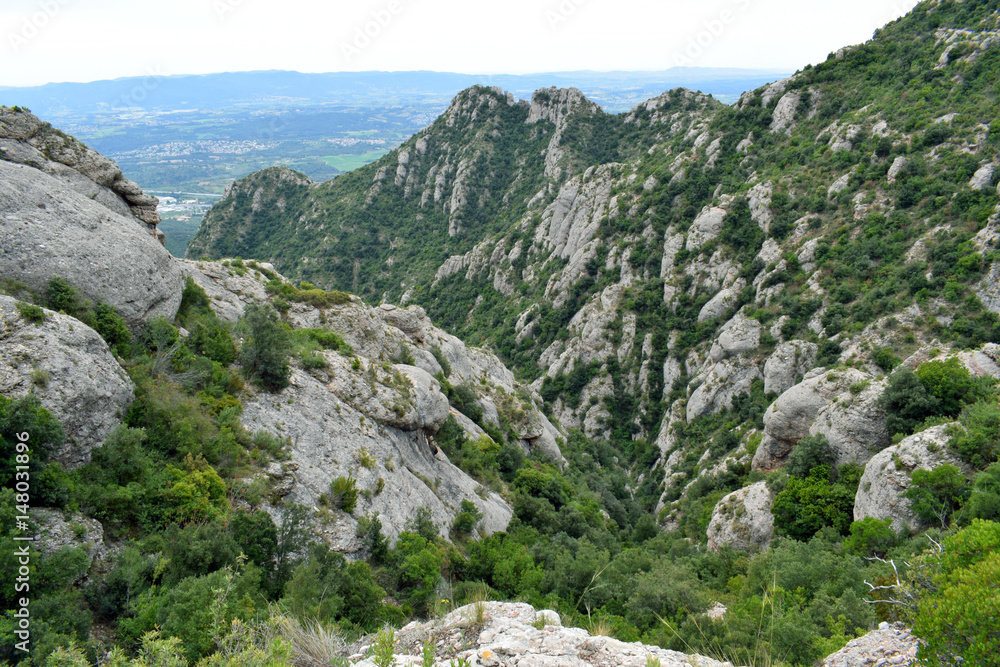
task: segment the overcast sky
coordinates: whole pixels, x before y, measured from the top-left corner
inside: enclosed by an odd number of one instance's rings
[[[428,70],[488,74],[583,70],[658,70],[680,65],[794,70],[823,60],[838,47],[867,41],[875,29],[909,11],[916,0],[628,0],[194,0],[3,0],[0,9],[0,86],[38,85],[55,81],[88,81],[121,77],[277,69],[317,72],[360,70]]]

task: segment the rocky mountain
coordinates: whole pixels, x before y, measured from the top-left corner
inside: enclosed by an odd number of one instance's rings
[[[0,291],[0,475],[13,487],[15,440],[30,432],[31,515],[0,535],[11,546],[23,530],[40,534],[34,618],[45,618],[31,662],[107,643],[172,660],[315,665],[417,661],[417,651],[476,664],[670,664],[851,662],[859,654],[908,663],[916,654],[975,663],[996,638],[983,605],[993,604],[1000,540],[1000,252],[1000,195],[996,187],[1000,5],[928,0],[871,39],[726,106],[697,92],[673,89],[620,116],[607,114],[576,90],[543,89],[525,103],[497,89],[469,88],[437,121],[378,162],[324,184],[279,167],[237,181],[209,214],[187,260],[173,260],[156,240],[150,200],[108,161],[17,108],[0,110]],[[23,517],[23,501],[0,490],[0,514]],[[981,636],[954,636],[958,618]],[[399,647],[384,628],[387,623],[401,628]],[[0,646],[0,661],[23,659]]]
[[[892,440],[879,404],[888,371],[875,357],[883,349],[903,359],[934,349],[976,347],[1000,339],[997,246],[999,218],[994,173],[998,158],[996,9],[988,3],[925,2],[862,45],[839,50],[824,63],[744,95],[733,107],[679,88],[619,115],[606,114],[576,90],[542,89],[523,102],[498,89],[472,88],[460,94],[437,121],[373,165],[320,185],[279,167],[237,181],[209,214],[188,252],[192,257],[251,256],[270,261],[291,277],[389,302],[421,304],[436,323],[460,337],[484,341],[545,399],[555,424],[616,443],[629,457],[637,493],[675,527],[678,495],[699,476],[716,475],[732,463],[764,472],[779,469],[803,435],[825,435],[839,464],[865,463]],[[738,439],[705,445],[722,423],[736,423]]]

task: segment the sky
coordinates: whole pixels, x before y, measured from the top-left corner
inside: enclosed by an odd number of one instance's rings
[[[791,71],[822,61],[837,48],[870,40],[874,30],[911,10],[916,0],[627,0],[178,0],[3,0],[0,10],[0,86],[33,86],[50,82],[89,81],[130,76],[169,75],[279,69],[305,72],[428,70],[477,74],[515,74],[583,70],[661,70],[676,66],[760,68]]]

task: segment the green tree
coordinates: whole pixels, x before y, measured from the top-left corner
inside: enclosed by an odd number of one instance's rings
[[[267,391],[279,391],[288,386],[290,374],[289,359],[291,352],[291,340],[287,329],[282,324],[276,311],[271,307],[254,303],[246,306],[243,316],[239,322],[238,329],[245,338],[240,351],[239,362],[248,377],[258,379]]]
[[[890,433],[897,434],[910,435],[918,424],[922,423],[926,418],[938,414],[941,404],[938,398],[930,394],[918,376],[908,368],[903,367],[894,372],[890,377],[888,386],[879,399],[879,405],[887,412],[887,426]]]
[[[843,541],[845,550],[849,553],[866,557],[878,556],[883,558],[889,550],[900,542],[900,536],[891,528],[892,518],[882,520],[872,517],[867,517],[859,521],[854,521],[850,527],[850,536]]]
[[[933,579],[933,588],[919,600],[917,612],[913,615],[913,632],[924,641],[917,655],[929,665],[996,665],[1000,649],[1000,636],[997,632],[997,619],[1000,613],[1000,524],[976,519],[969,527],[943,540],[943,553],[940,557],[940,569]]]
[[[970,496],[963,513],[963,520],[981,519],[995,521],[1000,519],[1000,463],[995,463],[975,477]]]
[[[963,505],[969,494],[965,477],[958,468],[950,464],[943,464],[931,470],[918,469],[913,472],[911,485],[902,495],[911,501],[913,510],[922,521],[928,524],[940,524],[942,529],[947,528],[952,514]]]
[[[808,435],[800,439],[791,452],[786,468],[790,475],[803,478],[808,477],[812,469],[818,466],[832,466],[835,462],[834,454],[825,435]]]
[[[939,402],[938,413],[950,416],[958,416],[965,402],[972,394],[975,388],[975,384],[968,370],[955,358],[951,358],[946,361],[930,361],[922,364],[916,369],[915,374],[930,396],[934,397]]]

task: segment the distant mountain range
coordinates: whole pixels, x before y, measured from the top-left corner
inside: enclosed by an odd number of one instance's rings
[[[790,71],[678,67],[662,71],[642,72],[613,71],[609,72],[578,71],[514,75],[478,75],[424,71],[394,72],[341,72],[316,74],[287,71],[263,71],[192,75],[164,76],[152,71],[147,76],[81,83],[54,83],[36,87],[0,87],[0,98],[5,104],[25,106],[44,117],[52,119],[106,113],[117,109],[140,108],[144,110],[181,110],[243,107],[247,109],[285,107],[293,108],[301,105],[415,101],[448,103],[459,91],[474,85],[496,86],[529,99],[531,92],[544,87],[577,88],[610,111],[622,110],[672,88],[684,87],[710,94],[724,101],[731,101],[744,91],[787,76]]]

